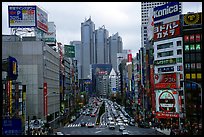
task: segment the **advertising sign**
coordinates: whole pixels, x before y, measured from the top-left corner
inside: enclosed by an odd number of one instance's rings
[[[22,123],[21,119],[2,119],[2,135],[22,135]]]
[[[8,8],[9,26],[10,28],[15,27],[35,27],[36,25],[36,6],[8,6]]]
[[[44,32],[48,32],[48,17],[47,13],[43,11],[43,10],[36,6],[37,22],[36,21],[37,25],[37,29],[38,28],[44,31]]]
[[[55,22],[48,22],[48,31],[49,32],[45,33],[44,38],[45,42],[49,42],[55,44],[56,40],[56,27],[54,23]]]
[[[153,8],[149,8],[148,11],[148,20],[147,33],[147,38],[150,42],[153,38],[154,32],[154,19],[153,12]]]
[[[170,2],[164,5],[155,7],[154,10],[154,21],[156,21],[167,18],[173,16],[180,14],[181,14],[181,11],[179,9],[179,2]]]
[[[47,100],[47,93],[48,95],[47,90],[47,83],[45,81],[43,86],[44,92],[44,116],[47,116],[48,112],[47,105],[48,101]]]
[[[161,40],[168,39],[179,36],[180,34],[180,21],[178,20],[176,21],[170,22],[165,24],[161,24],[157,26],[154,26],[154,41]]]
[[[164,112],[168,112],[173,110],[175,105],[175,99],[173,94],[167,90],[166,90],[162,92],[159,97],[159,106]]]
[[[183,26],[194,25],[201,25],[202,23],[202,13],[192,13],[188,14],[185,14],[183,17]]]
[[[74,58],[75,56],[75,46],[71,45],[64,45],[65,52],[65,56],[69,57],[70,58]]]
[[[9,62],[8,69],[8,75],[9,79],[14,80],[16,80],[18,76],[18,69],[17,60],[13,57],[9,56],[8,59],[8,64]]]
[[[161,112],[157,112],[156,114],[156,118],[179,118],[179,114],[177,113],[169,113]]]
[[[178,73],[169,73],[165,74],[155,74],[154,79],[155,77],[155,89],[159,89],[172,88],[180,88],[180,84],[179,83],[180,79],[179,75],[180,76]]]
[[[10,28],[23,27],[36,27],[45,32],[49,31],[48,30],[48,17],[47,13],[43,11],[43,10],[36,6],[8,6],[9,25]]]
[[[176,58],[170,58],[170,59],[156,60],[154,61],[154,65],[161,65],[172,64],[176,64],[177,62]]]

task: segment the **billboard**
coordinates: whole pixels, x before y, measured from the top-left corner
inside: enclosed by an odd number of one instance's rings
[[[43,11],[43,10],[36,6],[36,20],[37,18],[36,24],[37,28],[38,28],[45,32],[48,32],[48,17],[47,13]]]
[[[9,26],[10,28],[15,27],[35,27],[36,25],[36,6],[8,6],[8,8]]]
[[[183,26],[194,25],[201,25],[202,23],[202,13],[190,13],[188,14],[184,14],[183,19]]]
[[[56,27],[54,23],[55,22],[48,22],[48,31],[49,32],[45,33],[44,38],[45,42],[47,42],[55,44],[56,40]]]
[[[71,45],[64,45],[65,56],[69,57],[70,58],[74,58],[75,56],[75,46]]]
[[[155,89],[159,89],[172,88],[180,88],[180,74],[178,73],[167,73],[163,74],[155,74],[154,76],[155,82],[154,80],[155,84]]]
[[[2,119],[2,135],[22,135],[22,123],[21,119]]]
[[[48,31],[48,17],[47,13],[43,11],[43,10],[36,6],[8,6],[8,11],[9,27],[11,28],[15,28],[22,27],[20,28],[36,27],[46,32]]]
[[[168,39],[179,36],[180,34],[180,21],[178,20],[176,21],[171,22],[164,24],[160,24],[156,26],[154,26],[154,41]]]
[[[181,11],[179,9],[179,2],[170,2],[164,5],[155,7],[154,10],[154,21],[156,21],[171,17],[177,15],[181,14]]]
[[[47,116],[48,112],[47,103],[48,105],[47,97],[48,93],[47,92],[47,83],[45,81],[43,87],[44,91],[43,89],[44,95],[44,116]]]

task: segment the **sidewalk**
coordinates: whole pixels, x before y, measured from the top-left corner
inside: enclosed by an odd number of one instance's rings
[[[162,133],[166,135],[170,135],[170,131],[172,130],[168,129],[170,130],[166,129],[161,130],[160,128],[156,128],[157,131]]]

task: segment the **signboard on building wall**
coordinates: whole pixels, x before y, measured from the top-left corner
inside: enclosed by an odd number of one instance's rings
[[[48,17],[47,13],[43,11],[43,10],[36,6],[8,6],[9,26],[11,28],[16,28],[20,27],[23,28],[36,27],[42,30],[43,31],[47,32],[48,30]]]
[[[183,24],[184,26],[193,25],[201,25],[202,23],[202,13],[191,13],[189,14],[184,14],[183,19]]]
[[[44,116],[47,116],[48,112],[47,103],[48,103],[47,98],[48,93],[47,92],[47,83],[45,81],[43,87],[44,91],[43,89],[44,93]]]
[[[181,11],[179,9],[179,2],[170,2],[166,4],[161,6],[158,6],[154,8],[154,21],[162,20],[163,19],[177,15],[181,14]]]
[[[172,88],[180,88],[180,74],[176,73],[167,73],[163,74],[155,74],[154,78],[155,80],[155,89],[159,89]]]
[[[65,56],[69,57],[70,58],[74,58],[75,56],[75,46],[71,45],[64,45],[65,52]]]
[[[178,20],[176,21],[170,22],[165,24],[161,24],[156,26],[154,26],[154,41],[161,40],[169,39],[171,38],[178,37],[180,34],[180,21]]]
[[[56,41],[56,27],[54,23],[55,22],[48,22],[48,31],[49,32],[45,33],[44,38],[45,42],[50,42],[55,43]]]
[[[8,6],[8,7],[9,27],[11,28],[15,27],[13,28],[20,27],[35,27],[36,25],[36,6]]]
[[[37,18],[36,23],[37,28],[38,28],[45,32],[48,32],[48,17],[47,13],[38,7],[36,5],[36,20]]]
[[[2,119],[2,135],[22,135],[22,123],[21,119]]]

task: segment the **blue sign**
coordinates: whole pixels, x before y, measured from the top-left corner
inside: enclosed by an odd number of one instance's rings
[[[113,91],[116,91],[116,88],[113,88]]]
[[[181,10],[179,10],[179,2],[170,2],[164,5],[160,6],[154,8],[154,21],[156,21],[170,17],[180,14],[181,14]]]
[[[8,7],[9,27],[36,27],[36,6],[8,6]]]
[[[21,119],[3,119],[2,122],[2,135],[22,135],[22,123]]]
[[[8,77],[13,80],[16,80],[18,76],[18,67],[17,60],[13,57],[9,56],[8,61],[8,65],[9,63],[8,68]]]

